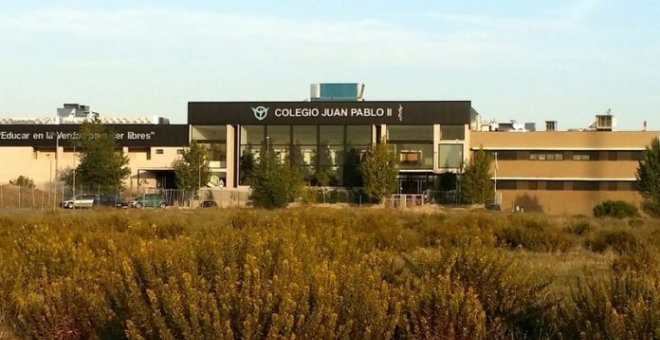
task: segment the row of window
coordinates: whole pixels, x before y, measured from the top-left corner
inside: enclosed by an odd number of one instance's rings
[[[323,145],[319,147],[315,145],[292,145],[278,144],[269,146],[284,160],[293,148],[298,156],[300,165],[314,165],[318,162],[324,162],[334,166],[340,166],[346,157],[350,157],[352,152],[358,152],[358,157],[362,157],[371,146],[367,144],[363,145]],[[434,155],[433,144],[427,143],[390,143],[389,145],[391,152],[398,156],[400,169],[433,169]],[[457,169],[462,166],[463,156],[463,144],[438,144],[438,163],[439,168],[445,168]],[[248,153],[252,153],[255,159],[258,159],[260,148],[255,148],[252,144],[241,145],[241,155]],[[327,162],[322,160],[327,158]],[[316,159],[321,156],[320,160]]]
[[[576,180],[568,181],[556,180],[558,181],[538,180],[497,180],[497,190],[535,190],[564,191],[638,191],[638,185],[636,181],[582,181]]]
[[[372,125],[243,125],[240,130],[241,138],[241,144],[248,144],[259,145],[267,139],[272,143],[287,144],[291,143],[300,144],[360,144],[371,143]],[[384,132],[389,141],[410,141],[433,142],[434,138],[434,125],[387,125]],[[211,142],[226,142],[226,125],[218,126],[195,126],[191,127],[192,140]],[[465,140],[465,129],[463,125],[440,125],[440,140]]]
[[[522,160],[555,161],[569,160],[582,161],[598,160],[601,161],[639,161],[642,157],[642,151],[632,151],[628,150],[620,151],[545,151],[519,150],[504,150],[502,151],[488,151],[493,154],[496,152],[498,160]]]

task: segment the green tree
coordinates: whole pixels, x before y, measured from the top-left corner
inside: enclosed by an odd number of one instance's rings
[[[397,175],[398,173],[398,167],[396,155],[388,150],[387,144],[384,140],[368,152],[365,156],[360,165],[365,192],[374,198],[379,202],[396,191],[398,187]]]
[[[360,187],[363,186],[363,181],[362,174],[360,169],[362,160],[360,150],[354,148],[350,148],[344,155],[344,160],[342,170],[342,178],[343,186],[350,188]]]
[[[277,155],[271,146],[263,145],[260,152],[260,157],[254,168],[252,183],[252,190],[250,195],[250,199],[255,207],[266,208],[270,209],[284,207],[289,203],[294,201],[301,189],[303,184],[301,175],[290,161],[286,162],[282,162],[278,154]]]
[[[463,202],[474,204],[485,204],[493,201],[494,195],[494,187],[491,180],[492,176],[490,172],[491,159],[489,154],[480,149],[471,159],[460,179],[460,185]]]
[[[648,211],[656,215],[660,215],[660,143],[658,138],[654,138],[649,146],[644,151],[637,170],[637,178],[641,195],[645,198],[644,206]]]
[[[336,185],[337,179],[335,174],[332,168],[332,159],[329,145],[323,144],[319,146],[315,156],[316,170],[314,174],[314,184],[321,186]]]
[[[309,181],[313,178],[309,166],[305,162],[301,147],[302,146],[298,143],[287,145],[287,158],[286,156],[287,164],[293,169],[297,171],[304,181]]]
[[[31,178],[20,175],[19,177],[14,180],[10,180],[9,183],[10,184],[18,186],[25,188],[29,188],[30,189],[35,187],[34,181]]]
[[[254,168],[256,163],[253,151],[253,147],[252,144],[248,144],[246,148],[242,153],[239,160],[239,169],[240,173],[239,177],[239,181],[241,185],[251,185],[252,183]]]
[[[106,128],[97,118],[91,121],[82,123],[81,127],[79,140],[75,143],[80,153],[80,162],[75,171],[75,177],[77,182],[94,191],[98,191],[106,193],[113,193],[123,188],[123,181],[130,175],[131,171],[128,165],[129,161],[127,156],[123,155],[122,152],[117,150],[114,132],[110,129]]]
[[[187,190],[193,190],[208,183],[210,176],[210,171],[207,156],[207,151],[205,147],[193,140],[189,148],[184,149],[179,159],[175,160],[173,165],[174,169],[177,188]]]

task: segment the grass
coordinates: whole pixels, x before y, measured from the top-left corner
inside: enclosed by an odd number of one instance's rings
[[[660,338],[659,221],[650,219],[598,219],[481,212],[417,213],[378,209],[331,209],[297,208],[271,211],[253,209],[188,211],[170,210],[103,210],[0,214],[0,334],[22,338],[272,338],[442,338],[446,339],[575,338],[586,334],[594,338],[614,338],[629,335],[635,338]]]

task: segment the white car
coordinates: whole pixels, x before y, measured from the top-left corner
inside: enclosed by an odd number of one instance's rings
[[[82,194],[70,199],[62,201],[61,204],[62,208],[70,209],[77,208],[90,208],[94,206],[96,195],[90,194]]]

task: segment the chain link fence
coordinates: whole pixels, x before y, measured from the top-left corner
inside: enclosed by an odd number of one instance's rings
[[[0,209],[27,209],[52,210],[61,208],[63,200],[69,200],[76,196],[91,195],[97,197],[102,195],[114,197],[117,203],[121,203],[125,206],[130,207],[130,202],[141,201],[143,206],[151,206],[148,204],[144,204],[145,200],[159,200],[154,206],[159,206],[162,201],[167,207],[192,208],[199,207],[203,201],[208,200],[215,201],[219,207],[244,207],[249,206],[249,190],[243,189],[199,189],[189,190],[146,188],[130,191],[117,189],[113,192],[102,192],[100,188],[82,185],[77,185],[75,191],[70,187],[60,184],[44,187],[37,187],[29,188],[8,184],[0,185]]]

